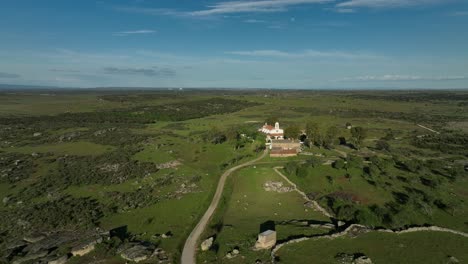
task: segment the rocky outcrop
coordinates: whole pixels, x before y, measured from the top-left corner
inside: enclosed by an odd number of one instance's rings
[[[153,249],[149,246],[146,246],[142,244],[134,244],[124,249],[120,254],[123,259],[134,262],[139,262],[144,261],[151,257],[153,253]]]
[[[201,243],[201,249],[202,251],[206,251],[210,249],[213,244],[214,238],[215,237],[211,237],[207,239]]]
[[[46,263],[51,264],[65,264],[68,260],[68,256],[66,255],[59,257],[52,259],[54,260],[50,260]]]
[[[80,243],[80,244],[72,248],[71,253],[74,256],[83,256],[87,254],[88,254],[94,250],[96,245],[102,242],[102,238],[100,237],[96,239],[92,239],[88,241]]]
[[[162,169],[175,168],[183,164],[178,160],[173,160],[175,161],[170,161],[165,163],[159,164],[157,166],[158,169]]]

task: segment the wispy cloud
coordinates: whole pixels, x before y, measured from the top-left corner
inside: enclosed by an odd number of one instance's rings
[[[365,76],[360,76],[341,79],[337,81],[364,81],[362,82],[371,81],[426,81],[447,81],[464,80],[468,79],[468,77],[464,76],[429,76],[407,75],[392,75],[388,75],[374,76],[369,75]]]
[[[176,75],[176,74],[175,70],[170,68],[165,67],[161,67],[153,66],[155,67],[145,68],[127,68],[111,67],[107,67],[103,69],[105,74],[120,75],[141,75],[151,77],[172,77]]]
[[[450,16],[468,16],[468,11],[455,11],[457,12],[450,13]]]
[[[76,73],[80,72],[79,70],[65,69],[55,68],[49,69],[50,72],[56,72],[71,73]]]
[[[119,11],[147,14],[150,15],[164,15],[186,17],[206,17],[218,15],[225,15],[237,13],[262,13],[283,12],[289,10],[290,6],[295,6],[309,4],[317,4],[332,3],[337,0],[240,0],[238,1],[225,1],[206,6],[206,8],[201,10],[186,11],[170,9],[152,8],[130,7],[116,7],[115,9]]]
[[[0,72],[0,78],[19,78],[22,77],[18,74],[15,74],[11,73]]]
[[[310,50],[311,49],[299,52],[289,52],[277,50],[262,50],[240,51],[229,51],[224,53],[228,54],[242,56],[264,57],[277,58],[293,59],[302,58],[345,58],[349,59],[358,58],[382,58],[384,57],[372,54],[354,52],[332,51],[324,51]]]
[[[251,19],[247,19],[242,22],[247,23],[253,23],[251,24],[260,23],[266,23],[266,22],[265,20]]]
[[[157,32],[155,30],[141,29],[143,30],[126,31],[117,32],[112,35],[117,36],[124,36],[133,35],[138,34],[136,35],[147,34],[152,34]]]
[[[434,4],[447,2],[447,0],[348,0],[338,3],[335,7],[337,12],[347,13],[354,12],[356,8],[371,8],[375,9],[392,8],[398,8],[416,6],[422,6]]]

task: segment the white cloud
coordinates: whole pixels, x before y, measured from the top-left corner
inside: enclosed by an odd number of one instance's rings
[[[141,29],[143,30],[126,31],[117,32],[112,35],[117,36],[123,36],[139,34],[152,34],[157,32],[155,30]]]
[[[358,8],[364,7],[369,8],[395,8],[400,7],[419,6],[431,4],[442,3],[447,2],[447,0],[347,0],[336,5],[337,9],[338,10]]]
[[[277,58],[293,59],[302,58],[334,58],[351,59],[358,58],[362,59],[369,58],[367,59],[376,58],[384,58],[381,56],[364,53],[354,52],[332,51],[320,51],[308,49],[300,52],[288,52],[277,50],[262,50],[240,51],[229,51],[224,53],[228,54],[242,56],[264,57]]]
[[[464,76],[429,76],[407,75],[392,75],[388,74],[390,75],[374,76],[370,76],[372,75],[353,77],[340,79],[339,81],[364,81],[362,82],[371,81],[445,81],[464,80],[468,79],[468,77]]]

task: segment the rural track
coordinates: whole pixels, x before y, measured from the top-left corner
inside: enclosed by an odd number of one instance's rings
[[[268,149],[265,149],[261,156],[255,159],[241,164],[231,168],[224,172],[221,176],[218,183],[217,188],[210,205],[203,216],[199,221],[188,237],[184,245],[181,258],[181,264],[196,264],[196,253],[198,241],[199,241],[202,234],[215,211],[222,196],[222,194],[226,180],[232,173],[241,168],[252,165],[266,156],[268,152]]]

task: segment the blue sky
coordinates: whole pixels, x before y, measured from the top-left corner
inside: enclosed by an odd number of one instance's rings
[[[135,87],[316,88],[468,88],[468,0],[248,0],[229,1],[211,0],[105,0],[99,1],[79,0],[0,0],[0,83],[76,87],[118,86]]]

